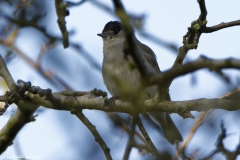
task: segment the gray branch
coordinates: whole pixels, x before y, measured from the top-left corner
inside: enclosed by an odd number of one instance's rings
[[[32,103],[27,100],[24,101],[20,100],[16,102],[18,108],[17,112],[13,115],[11,117],[8,121],[6,125],[1,129],[0,134],[0,154],[5,151],[8,146],[12,144],[12,142],[17,134],[23,127],[24,125],[32,120],[32,115],[38,107],[37,105]],[[14,90],[16,86],[16,85],[12,77],[7,68],[1,55],[0,56],[0,75],[5,81],[10,90]],[[2,96],[1,101],[5,102],[5,98],[3,97]]]
[[[74,96],[76,97],[53,94],[55,98],[55,102],[57,100],[59,105],[53,105],[56,104],[48,100],[45,100],[45,98],[38,95],[35,95],[31,93],[27,93],[31,101],[32,102],[50,109],[60,110],[73,111],[81,111],[82,109],[99,110],[107,112],[118,112],[132,114],[134,107],[130,102],[126,102],[121,100],[116,100],[114,104],[111,107],[106,104],[106,98],[102,98],[98,97],[93,94],[89,93],[81,96]],[[222,109],[232,111],[240,109],[239,102],[240,104],[240,91],[238,91],[221,99],[205,99],[205,98],[193,100],[183,101],[164,101],[158,102],[154,99],[151,99],[143,101],[142,106],[139,106],[139,113],[152,112],[164,112],[177,113],[181,115],[187,111],[205,111],[211,109]],[[188,118],[187,116],[183,118]]]

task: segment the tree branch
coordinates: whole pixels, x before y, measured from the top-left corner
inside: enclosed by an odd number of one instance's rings
[[[4,152],[7,148],[8,146],[12,144],[12,142],[17,134],[23,127],[23,126],[29,122],[31,122],[31,119],[33,112],[22,112],[18,109],[16,113],[13,115],[11,117],[3,128],[1,129],[0,134],[0,154]]]
[[[165,41],[160,38],[155,36],[155,35],[148,33],[140,29],[139,29],[135,26],[137,30],[136,30],[140,35],[141,36],[151,41],[160,46],[170,50],[176,54],[178,50],[178,49],[177,45],[172,42],[169,42],[171,43]],[[98,8],[102,9],[102,11],[104,11],[110,15],[116,17],[117,17],[115,13],[113,12],[112,8],[103,3],[99,1],[87,1],[89,2]],[[144,17],[143,16],[139,16],[128,12],[129,13],[127,13],[130,19],[130,21],[133,21],[133,26],[134,24],[135,19],[137,19],[137,22],[139,19],[143,19],[143,20],[140,21],[144,21]]]
[[[201,32],[199,32],[199,29],[195,29],[197,25],[198,27],[207,25],[204,23],[202,23],[206,20],[207,12],[204,0],[198,0],[199,5],[201,13],[198,19],[192,22],[191,27],[188,28],[188,32],[183,37],[183,43],[184,45],[179,48],[178,56],[177,57],[172,67],[173,68],[175,68],[181,65],[182,65],[183,61],[187,54],[189,50],[195,48],[196,50],[201,34]],[[173,80],[174,79],[170,79],[170,80],[164,82],[165,84],[160,86],[159,89],[159,99],[164,99],[165,96],[168,92],[168,90]],[[160,82],[157,84],[161,84]]]
[[[152,152],[156,158],[157,159],[161,158],[160,157],[160,156],[157,149],[156,148],[148,134],[141,121],[139,117],[138,116],[137,124],[139,128],[139,129],[142,133],[142,134],[144,137],[146,141],[150,147]]]
[[[34,61],[25,54],[17,47],[13,44],[9,43],[8,42],[1,39],[0,40],[0,44],[2,44],[7,47],[11,48],[13,50],[24,60],[34,69],[43,77],[50,83],[56,87],[60,87],[59,86],[58,82],[59,83],[66,89],[72,90],[72,89],[62,78],[57,75],[49,75],[49,73],[45,70],[43,68],[40,64]],[[55,82],[57,81],[58,83]]]
[[[149,85],[153,85],[160,84],[164,83],[168,81],[172,81],[175,78],[179,76],[184,75],[188,73],[191,73],[200,69],[207,68],[212,71],[218,71],[225,68],[233,68],[240,69],[240,60],[232,59],[232,58],[221,60],[213,60],[203,56],[192,62],[190,62],[181,66],[175,67],[171,69],[160,74],[156,74],[149,77]]]
[[[106,105],[108,104],[106,97],[103,98],[97,97],[93,94],[86,94],[82,96],[78,96],[74,97],[70,96],[65,96],[57,94],[53,94],[55,100],[53,102],[42,97],[36,94],[28,93],[28,97],[32,102],[47,108],[59,110],[76,111],[80,111],[83,109],[90,109],[99,110],[107,112],[118,112],[132,114],[134,109],[133,105],[129,102],[125,102],[120,100],[116,100],[114,105],[110,106]],[[222,109],[230,111],[236,110],[240,109],[239,102],[240,104],[240,91],[235,92],[235,93],[225,97],[221,99],[203,99],[205,98],[200,99],[185,101],[164,101],[158,102],[154,99],[145,100],[142,104],[138,106],[139,108],[138,112],[142,113],[154,111],[163,112],[177,113],[181,115],[185,118],[182,114],[187,111],[205,111],[211,109]],[[57,101],[58,105],[55,105]]]
[[[98,142],[104,153],[107,160],[112,160],[111,154],[110,153],[110,149],[109,149],[104,141],[96,129],[96,127],[91,124],[91,123],[85,116],[82,112],[78,112],[74,114],[82,121],[92,134],[94,137],[96,142]]]
[[[186,57],[186,53],[187,54],[189,49],[184,45],[183,46],[179,48],[178,54],[176,59],[175,60],[174,65],[173,63],[172,69],[178,67],[176,66],[181,66],[183,62],[185,57]],[[159,88],[158,92],[160,97],[157,98],[161,99],[165,99],[165,96],[168,92],[168,90],[173,80],[172,78],[171,80],[159,82],[156,84],[162,84],[158,86],[160,87]],[[150,82],[149,85],[151,82],[151,80],[150,80],[151,78],[148,79]],[[163,86],[162,83],[165,83]],[[152,77],[154,77],[153,75]]]
[[[225,23],[223,22],[217,25],[210,27],[203,28],[203,32],[206,33],[211,33],[222,29],[235,26],[239,26],[240,24],[240,20],[235,20],[237,21],[227,22]]]
[[[136,113],[134,113],[132,122],[131,129],[129,136],[129,139],[124,153],[123,160],[128,160],[129,156],[131,152],[131,148],[133,147],[134,141],[135,129],[137,122],[137,116],[139,116],[134,114]]]
[[[207,21],[207,11],[205,3],[205,0],[198,0],[199,6],[201,12],[198,19],[196,20],[191,23],[191,27],[188,28],[188,32],[183,37],[183,46],[179,48],[179,53],[174,63],[172,68],[179,67],[179,64],[182,65],[182,63],[188,51],[188,50],[193,49],[197,49],[197,48],[201,34],[204,33],[209,33],[225,28],[240,25],[240,20],[238,20],[231,22],[226,23],[222,23],[218,25],[210,27],[206,27]],[[168,91],[168,87],[169,88],[171,84],[173,79],[171,79],[167,82],[168,81],[162,81],[166,84],[160,87],[159,90],[160,99],[163,99]],[[159,82],[155,84],[161,84],[161,82]]]
[[[32,120],[32,115],[38,107],[37,105],[32,103],[27,100],[24,101],[20,100],[16,102],[17,106],[19,107],[16,113],[13,115],[11,117],[8,121],[6,125],[1,129],[0,134],[0,153],[4,152],[9,145],[10,145],[17,134],[22,128],[24,125]],[[12,77],[7,68],[1,55],[0,56],[0,76],[3,77],[8,86],[10,90],[15,90],[16,86],[16,85]],[[1,99],[5,102],[6,100],[5,96]]]
[[[8,70],[8,69],[0,53],[0,75],[5,81],[9,89],[11,90],[15,88],[16,84],[13,79],[9,71]]]
[[[121,19],[122,23],[123,30],[125,34],[127,44],[126,49],[126,53],[131,55],[134,60],[135,63],[138,69],[142,76],[143,77],[145,77],[151,73],[148,71],[148,67],[146,67],[144,60],[140,54],[138,52],[136,44],[135,45],[134,31],[129,21],[129,17],[126,12],[120,0],[113,0],[115,7],[115,12],[118,16]]]
[[[195,122],[192,128],[191,127],[191,131],[187,138],[186,138],[182,144],[183,145],[179,148],[181,149],[178,149],[175,155],[174,160],[178,160],[179,154],[180,154],[185,151],[185,149],[190,142],[192,138],[196,132],[198,128],[202,125],[205,118],[205,117],[209,115],[213,110],[212,109],[207,112],[202,112],[199,116],[197,120]]]
[[[199,20],[203,21],[206,20],[207,14],[207,8],[206,10],[205,0],[198,0],[199,5],[201,13],[199,17]]]
[[[217,153],[221,152],[226,158],[226,159],[231,160],[235,160],[238,156],[240,153],[240,141],[239,143],[236,147],[234,151],[229,151],[231,150],[226,149],[223,143],[223,140],[227,137],[226,128],[224,128],[224,125],[222,120],[220,125],[221,129],[221,132],[218,137],[217,141],[215,145],[216,145],[216,149],[215,149],[208,155],[204,158],[203,159],[203,160],[207,160],[212,159],[213,156]]]
[[[58,19],[58,21],[57,19],[58,25],[61,31],[63,39],[63,44],[64,48],[67,48],[69,45],[68,36],[69,34],[66,28],[66,25],[65,16],[69,16],[67,15],[69,14],[67,9],[65,8],[67,8],[67,4],[64,4],[63,0],[55,0],[55,6]]]
[[[13,23],[17,24],[21,26],[32,27],[41,32],[44,36],[48,38],[51,43],[53,43],[57,41],[64,41],[63,38],[55,36],[52,35],[48,33],[44,27],[40,26],[33,22],[25,20],[25,19],[20,20],[14,19],[6,15],[0,13],[0,17],[1,16],[5,18]],[[90,64],[94,66],[98,71],[101,70],[101,66],[95,61],[93,57],[91,57],[89,53],[80,45],[78,43],[70,42],[70,47],[72,47],[77,50],[77,52],[81,53],[80,55],[84,57]],[[2,45],[4,42],[2,39],[1,41]],[[9,47],[9,43],[7,46]],[[64,43],[66,42],[61,42]]]

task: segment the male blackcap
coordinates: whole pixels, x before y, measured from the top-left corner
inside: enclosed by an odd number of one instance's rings
[[[120,22],[116,21],[109,21],[105,26],[101,34],[96,34],[102,37],[103,41],[103,52],[104,56],[102,66],[102,73],[105,84],[108,90],[113,96],[118,97],[125,99],[129,98],[129,93],[134,93],[130,91],[138,91],[141,87],[141,76],[139,71],[137,68],[133,69],[130,64],[134,62],[131,57],[124,54],[124,48],[126,44],[125,40],[125,36]],[[167,139],[172,144],[176,141],[182,141],[182,137],[172,120],[168,113],[158,112],[150,112],[150,114],[160,125],[163,131],[164,135]],[[137,48],[136,48],[140,55],[145,60],[145,64],[149,71],[153,74],[160,73],[160,70],[154,52],[147,46],[139,41],[134,37]],[[156,95],[157,91],[157,86],[152,86],[140,91],[144,96],[146,98],[152,98]],[[169,94],[167,94],[166,99],[170,100]]]

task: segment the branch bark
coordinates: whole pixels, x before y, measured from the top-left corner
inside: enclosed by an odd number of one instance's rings
[[[210,27],[203,28],[203,32],[206,33],[211,33],[222,29],[235,26],[239,26],[240,24],[240,20],[235,20],[237,21],[227,22],[223,22],[217,25]]]
[[[63,40],[63,44],[64,48],[67,48],[69,46],[69,42],[68,37],[69,34],[67,30],[66,25],[65,16],[69,16],[67,15],[69,14],[67,9],[65,8],[67,8],[67,4],[64,3],[63,0],[55,0],[55,5],[56,11],[58,18],[57,23],[58,21],[58,25],[62,34]]]
[[[6,150],[9,145],[11,145],[14,139],[17,134],[23,127],[23,126],[29,122],[31,122],[31,119],[33,112],[25,112],[27,113],[22,112],[18,109],[16,113],[13,115],[11,117],[8,121],[6,125],[1,129],[0,134],[0,153],[2,153]]]
[[[149,78],[149,85],[153,85],[162,84],[168,81],[172,81],[176,77],[184,75],[188,73],[191,73],[200,69],[207,68],[211,71],[218,71],[225,68],[233,68],[240,69],[240,60],[229,58],[230,59],[218,60],[213,60],[203,56],[201,56],[201,57],[194,61],[183,65],[180,65],[171,69],[160,74],[156,74],[150,77]]]
[[[11,116],[6,125],[1,129],[0,134],[0,154],[5,151],[8,146],[11,145],[11,144],[18,132],[22,129],[24,125],[32,120],[32,116],[35,111],[39,106],[28,101],[29,100],[23,101],[21,100],[16,103],[19,108],[15,114]],[[16,84],[13,79],[7,68],[1,55],[0,56],[0,76],[4,79],[8,86],[10,90],[14,90],[16,86]]]
[[[73,96],[65,96],[57,94],[53,94],[55,98],[59,105],[53,105],[57,103],[46,100],[42,97],[35,95],[31,93],[28,93],[28,96],[31,101],[32,102],[50,109],[60,110],[75,111],[79,111],[83,109],[89,109],[100,110],[106,112],[118,112],[132,114],[134,109],[133,105],[129,102],[118,100],[115,101],[114,105],[108,106],[106,102],[106,98],[102,98],[98,97],[93,94],[84,94],[86,95],[71,97]],[[150,99],[143,101],[142,106],[139,106],[139,112],[141,113],[158,111],[159,112],[165,112],[176,113],[180,114],[180,115],[186,111],[206,111],[210,109],[222,109],[230,111],[236,110],[240,109],[239,102],[240,104],[240,91],[238,91],[221,99],[205,99],[205,98],[193,100],[183,101],[165,101],[157,102],[153,99]]]

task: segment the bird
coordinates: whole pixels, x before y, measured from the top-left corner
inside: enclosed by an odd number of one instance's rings
[[[130,55],[126,55],[124,51],[126,43],[126,38],[122,26],[121,22],[117,21],[109,21],[104,27],[101,33],[97,34],[98,36],[102,37],[103,41],[103,52],[102,73],[103,79],[107,89],[113,97],[117,97],[121,99],[126,99],[129,97],[131,97],[132,91],[140,91],[141,95],[145,99],[153,98],[157,93],[157,86],[153,86],[142,89],[141,86],[141,75],[138,69],[131,67],[131,64],[134,64],[134,61]],[[182,138],[181,134],[170,117],[169,113],[161,112],[148,112],[153,118],[160,126],[166,139],[173,145],[176,141],[182,142]],[[161,72],[157,62],[155,53],[146,45],[140,42],[134,34],[134,39],[136,46],[137,51],[144,61],[146,67],[148,67],[148,71],[152,74],[162,73]],[[168,92],[165,96],[166,100],[170,100],[170,96]]]

